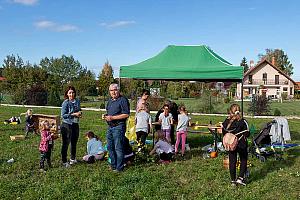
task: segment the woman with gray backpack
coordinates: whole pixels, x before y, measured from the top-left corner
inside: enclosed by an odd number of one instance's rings
[[[248,123],[245,119],[241,117],[240,112],[240,106],[237,104],[232,104],[229,109],[229,115],[222,124],[223,140],[223,144],[225,148],[229,154],[229,168],[232,186],[236,186],[237,184],[245,186],[246,184],[244,179],[247,169],[248,152],[247,151],[247,138],[250,135]],[[238,178],[236,178],[237,158],[237,154],[239,154],[240,164],[240,170]]]

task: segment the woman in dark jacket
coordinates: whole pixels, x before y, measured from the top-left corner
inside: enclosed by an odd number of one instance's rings
[[[229,115],[225,120],[222,125],[223,125],[223,135],[227,134],[229,132],[236,135],[239,140],[236,149],[233,151],[229,151],[229,167],[232,186],[233,185],[239,184],[245,186],[246,184],[244,179],[246,171],[247,171],[247,162],[248,156],[247,147],[247,138],[249,135],[249,130],[247,121],[241,117],[240,112],[240,106],[236,104],[232,104],[229,109]],[[237,154],[239,154],[240,162],[240,171],[239,176],[236,180],[236,172]]]

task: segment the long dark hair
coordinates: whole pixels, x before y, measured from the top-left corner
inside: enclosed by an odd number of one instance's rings
[[[87,131],[85,135],[89,138],[95,138],[98,142],[99,138],[98,136],[93,133],[95,132],[89,131],[88,132]]]
[[[68,86],[64,93],[64,99],[68,99],[69,98],[68,95],[67,96],[69,90],[73,90],[75,94],[74,98],[75,97],[76,99],[76,90],[74,86]]]

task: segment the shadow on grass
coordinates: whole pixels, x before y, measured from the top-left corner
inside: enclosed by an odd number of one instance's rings
[[[281,160],[277,160],[273,157],[269,157],[267,161],[264,163],[263,163],[261,168],[256,168],[255,170],[251,170],[251,174],[249,180],[249,182],[253,182],[266,178],[267,174],[272,172],[274,171],[283,170],[292,166],[295,164],[295,160],[300,156],[300,149],[298,148],[294,148],[290,149],[286,149],[285,152],[284,152]]]

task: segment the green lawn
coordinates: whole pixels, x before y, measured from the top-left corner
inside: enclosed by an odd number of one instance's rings
[[[108,170],[108,165],[105,161],[89,165],[81,163],[66,170],[60,166],[60,155],[61,143],[60,139],[56,140],[52,158],[54,167],[45,174],[38,173],[39,155],[38,146],[40,137],[32,136],[24,141],[14,142],[9,139],[9,135],[23,134],[24,123],[17,125],[5,125],[1,122],[0,129],[0,199],[238,199],[300,199],[300,147],[293,148],[285,152],[284,160],[278,161],[272,158],[263,163],[250,156],[250,160],[253,166],[249,169],[251,173],[248,186],[234,189],[229,185],[229,172],[222,165],[223,154],[215,159],[202,159],[201,147],[212,142],[212,137],[208,135],[202,135],[188,134],[188,141],[192,150],[186,155],[186,160],[178,160],[168,165],[160,165],[150,162],[138,162],[119,175]],[[94,130],[104,142],[106,125],[100,120],[101,112],[85,111],[80,124],[80,136],[78,144],[78,158],[84,155],[86,148],[86,141],[83,135],[88,130]],[[7,107],[1,106],[1,121],[12,116],[18,116],[21,112],[25,112],[26,108]],[[293,141],[300,144],[300,120],[289,120],[289,124]],[[208,123],[211,119],[214,123],[223,121],[223,117],[192,116],[193,121],[199,121],[199,123]],[[249,123],[254,125],[258,129],[270,119],[248,119]],[[34,108],[34,113],[59,114],[60,109],[40,109]],[[15,162],[9,165],[6,161],[11,158],[15,158]]]

